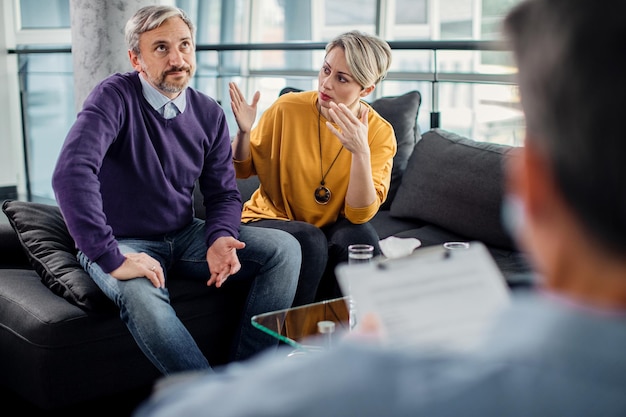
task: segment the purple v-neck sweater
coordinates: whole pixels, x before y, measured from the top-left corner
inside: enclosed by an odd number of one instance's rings
[[[190,223],[194,217],[193,200],[194,183],[198,178],[206,207],[206,242],[208,247],[220,236],[232,236],[238,238],[242,202],[236,183],[232,159],[229,131],[223,110],[213,99],[191,88],[185,90],[187,105],[185,111],[172,119],[165,119],[145,100],[137,71],[123,74],[114,74],[103,81],[92,91],[67,136],[59,156],[52,180],[57,202],[78,248],[91,260],[101,266],[105,272],[110,272],[120,266],[124,259],[118,248],[116,237],[154,238],[181,228]]]

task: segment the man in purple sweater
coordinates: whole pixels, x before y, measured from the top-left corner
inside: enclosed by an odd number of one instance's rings
[[[251,280],[252,284],[233,356],[234,360],[245,359],[277,342],[251,326],[251,317],[256,314],[289,307],[294,297],[301,260],[299,243],[286,232],[241,226],[241,199],[236,183],[232,161],[229,131],[222,108],[213,99],[187,86],[195,70],[194,26],[182,10],[165,6],[149,6],[139,10],[125,26],[131,64],[136,71],[124,74],[114,74],[98,84],[87,99],[64,143],[52,179],[57,201],[78,248],[81,264],[102,290],[120,308],[120,316],[144,353],[163,374],[189,370],[210,369],[209,363],[170,305],[166,282],[169,273],[219,287],[229,278]],[[196,180],[204,197],[206,222],[194,217],[193,191]]]

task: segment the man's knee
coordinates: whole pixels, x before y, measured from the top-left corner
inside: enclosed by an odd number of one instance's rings
[[[289,233],[278,229],[255,227],[244,227],[242,229],[240,238],[246,245],[246,249],[251,252],[263,253],[267,256],[289,259],[299,264],[301,260],[301,249],[300,244],[296,238]]]
[[[284,257],[290,261],[297,263],[299,267],[301,262],[302,252],[300,242],[294,236],[287,232],[281,230],[271,229],[276,235],[273,240],[277,256]]]

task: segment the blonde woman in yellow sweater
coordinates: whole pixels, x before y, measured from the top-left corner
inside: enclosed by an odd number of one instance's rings
[[[356,243],[367,243],[375,246],[375,254],[379,253],[378,236],[368,221],[375,215],[387,196],[396,144],[393,128],[362,99],[370,94],[385,76],[391,61],[391,50],[386,42],[374,36],[355,31],[339,35],[327,45],[325,58],[319,73],[317,91],[311,91],[285,94],[263,113],[256,127],[252,129],[256,117],[259,92],[255,93],[251,103],[247,103],[237,84],[230,83],[231,106],[238,125],[238,131],[232,143],[234,163],[238,179],[258,175],[260,186],[243,206],[242,222],[255,226],[282,229],[296,237],[300,243],[303,256],[299,282],[293,305],[306,304],[322,298],[328,298],[341,295],[334,278],[334,268],[340,262],[347,261],[347,246]]]

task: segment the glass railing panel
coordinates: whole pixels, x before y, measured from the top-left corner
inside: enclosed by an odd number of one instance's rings
[[[69,128],[75,119],[73,78],[71,56],[67,54],[35,54],[20,56],[20,74],[24,120],[25,142],[30,198],[35,201],[46,202],[55,202],[54,194],[51,185],[51,177],[59,152]]]
[[[422,50],[394,49],[394,63],[388,76],[366,100],[371,101],[379,97],[399,95],[411,90],[419,90],[423,97],[418,118],[419,129],[423,133],[431,128],[431,112],[438,112],[440,116],[440,127],[476,140],[517,145],[521,145],[524,134],[524,123],[515,82],[515,68],[511,66],[509,52],[494,50],[484,51]],[[69,50],[65,52],[20,54],[20,75],[24,109],[28,171],[32,199],[39,200],[54,199],[50,183],[51,174],[65,136],[75,118],[72,60]],[[229,106],[228,81],[238,82],[249,99],[256,90],[260,91],[259,116],[273,103],[282,88],[287,86],[308,90],[317,89],[317,66],[312,63],[323,60],[323,49],[281,51],[272,55],[272,65],[264,66],[255,63],[268,61],[262,54],[269,51],[227,51],[201,50],[197,53],[198,68],[191,85],[218,100],[224,107],[230,129],[233,135],[237,128]],[[294,54],[311,56],[311,60],[297,69],[289,66]],[[247,66],[242,63],[256,64]]]

